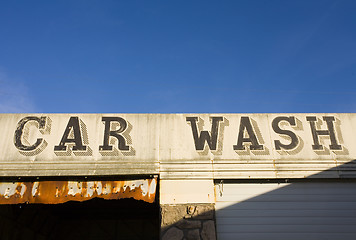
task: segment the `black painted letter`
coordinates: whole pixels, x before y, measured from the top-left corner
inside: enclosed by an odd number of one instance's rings
[[[250,150],[264,150],[264,149],[263,145],[260,145],[257,139],[256,135],[254,131],[251,123],[249,117],[241,117],[241,119],[239,131],[237,144],[233,146],[233,149],[236,150],[245,150],[245,146],[243,144],[244,142],[248,142],[251,143],[250,148]],[[245,138],[244,135],[245,130],[247,131],[248,137]]]
[[[67,151],[67,147],[66,144],[69,143],[74,143],[74,145],[72,149],[74,151],[86,151],[87,147],[83,144],[81,131],[78,117],[71,117],[69,121],[59,145],[55,146],[54,149],[56,151]],[[73,138],[70,138],[70,134],[72,130],[73,132]]]
[[[199,137],[198,132],[197,125],[198,117],[187,117],[185,121],[190,122],[190,123],[195,144],[195,146],[196,150],[200,150],[198,151],[204,150],[205,142],[207,142],[210,149],[211,150],[216,150],[217,148],[217,144],[219,125],[219,121],[223,121],[223,117],[211,117],[212,122],[211,135],[210,135],[209,131],[201,131],[200,135]]]
[[[291,117],[293,116],[289,117],[276,117],[272,122],[272,127],[273,129],[276,133],[289,136],[291,139],[291,143],[287,145],[283,144],[278,140],[275,140],[274,142],[276,151],[277,150],[281,150],[282,148],[286,150],[291,150],[295,148],[299,143],[298,136],[297,138],[296,134],[291,131],[287,130],[284,130],[279,127],[279,123],[282,121],[286,121],[292,126],[296,126],[296,124],[295,117]]]
[[[329,136],[331,143],[329,146],[331,150],[342,150],[341,144],[340,146],[337,142],[337,141],[334,129],[333,121],[335,121],[335,118],[331,116],[324,116],[322,120],[326,121],[327,126],[327,130],[316,130],[316,124],[317,118],[314,116],[307,116],[305,120],[309,121],[313,138],[314,144],[315,145],[312,145],[313,150],[323,150],[323,146],[319,144],[319,137],[320,135]]]
[[[35,143],[31,145],[27,145],[22,142],[22,139],[24,131],[25,125],[31,121],[37,122],[38,124],[38,128],[43,130],[45,128],[46,122],[46,117],[40,117],[42,118],[34,117],[25,117],[18,122],[14,137],[14,143],[17,149],[23,151],[32,151],[39,147],[44,141],[42,138],[38,138]]]
[[[99,150],[102,151],[111,151],[113,150],[113,146],[109,145],[109,138],[110,136],[115,137],[118,141],[118,146],[119,150],[129,150],[129,146],[126,144],[126,140],[125,139],[120,133],[124,132],[127,127],[127,123],[123,118],[117,117],[102,117],[102,121],[103,121],[105,125],[104,136],[103,145],[99,146]],[[120,129],[111,131],[111,122],[118,122],[120,125]]]

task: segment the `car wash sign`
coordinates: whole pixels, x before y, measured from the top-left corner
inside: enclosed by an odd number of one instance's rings
[[[349,162],[356,158],[356,114],[351,114],[1,114],[0,119],[0,163],[2,176],[73,175],[114,175],[159,174],[163,177],[172,178],[229,178],[252,170],[248,177],[253,177],[254,166],[267,174],[273,173],[273,177],[283,177],[279,173],[294,172],[307,176],[316,171],[323,171]]]

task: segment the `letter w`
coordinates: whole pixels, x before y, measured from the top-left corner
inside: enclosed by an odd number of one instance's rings
[[[219,127],[219,121],[223,121],[223,117],[211,117],[212,122],[211,135],[210,135],[209,131],[201,131],[200,136],[198,134],[198,130],[197,125],[198,117],[187,117],[185,121],[190,122],[196,150],[204,150],[205,142],[207,142],[210,149],[211,150],[216,150],[217,148],[217,143]]]

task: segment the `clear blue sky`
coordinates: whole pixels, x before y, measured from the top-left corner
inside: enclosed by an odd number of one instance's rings
[[[69,113],[203,113],[334,112],[356,112],[356,0],[329,0],[279,1],[275,0],[213,1],[107,1],[0,1],[0,112]]]

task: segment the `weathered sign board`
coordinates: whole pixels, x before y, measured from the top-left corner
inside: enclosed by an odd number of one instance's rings
[[[26,182],[0,182],[0,204],[38,203],[55,204],[71,201],[84,201],[96,198],[101,198],[109,200],[127,198],[133,198],[137,200],[142,200],[150,203],[154,202],[156,192],[157,178],[153,178],[149,179],[124,180],[116,181],[48,181]]]
[[[64,176],[87,175],[127,175],[160,174],[161,179],[184,179],[197,178],[201,179],[254,178],[356,177],[353,161],[356,157],[356,114],[308,114],[0,114],[0,176]]]

